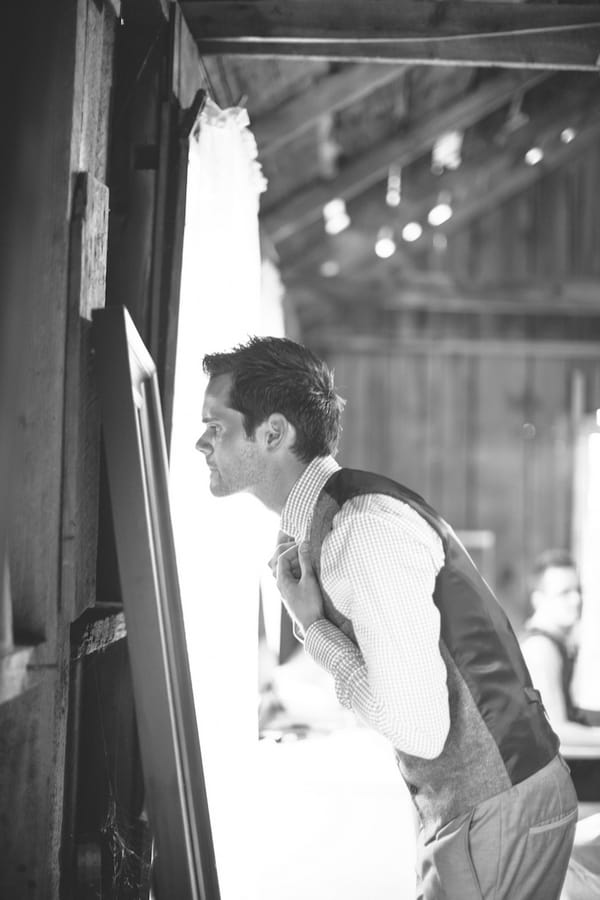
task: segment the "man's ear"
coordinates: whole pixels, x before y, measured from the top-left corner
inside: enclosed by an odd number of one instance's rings
[[[272,413],[265,421],[261,427],[264,444],[265,448],[270,451],[286,448],[291,449],[296,440],[296,431],[293,425],[288,421],[286,417],[279,413]]]

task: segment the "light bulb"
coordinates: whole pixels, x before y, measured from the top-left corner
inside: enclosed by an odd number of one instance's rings
[[[320,266],[320,274],[324,277],[329,278],[334,277],[338,275],[340,270],[340,264],[335,260],[329,259],[322,262]]]
[[[435,227],[444,223],[450,219],[453,213],[452,208],[448,202],[440,202],[430,210],[427,217],[429,224]]]
[[[375,252],[378,257],[382,259],[390,258],[396,252],[396,244],[394,238],[393,230],[387,226],[383,226],[378,232],[375,247]]]
[[[417,240],[421,237],[423,230],[421,225],[417,222],[409,222],[402,228],[402,236],[405,241],[409,242],[413,242]]]
[[[528,165],[533,166],[537,164],[542,160],[544,155],[543,151],[540,147],[534,146],[527,151],[525,155],[525,160]]]
[[[335,198],[327,203],[323,208],[323,214],[325,222],[325,231],[331,235],[337,235],[348,227],[352,223],[346,209],[345,201],[341,198]]]

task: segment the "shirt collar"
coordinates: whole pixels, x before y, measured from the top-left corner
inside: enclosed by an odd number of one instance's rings
[[[315,457],[303,472],[293,486],[283,508],[281,516],[281,530],[297,541],[305,540],[308,536],[315,504],[323,487],[331,475],[341,468],[332,456]]]

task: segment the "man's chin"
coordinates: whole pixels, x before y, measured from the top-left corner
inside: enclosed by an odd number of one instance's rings
[[[216,473],[211,473],[209,485],[209,490],[214,497],[226,497],[233,493],[220,479]]]

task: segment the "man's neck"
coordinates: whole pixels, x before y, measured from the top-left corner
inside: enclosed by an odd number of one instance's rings
[[[288,461],[282,466],[278,466],[269,474],[269,478],[264,482],[256,492],[257,498],[270,510],[280,515],[287,499],[295,483],[306,469],[308,464],[295,458]]]

